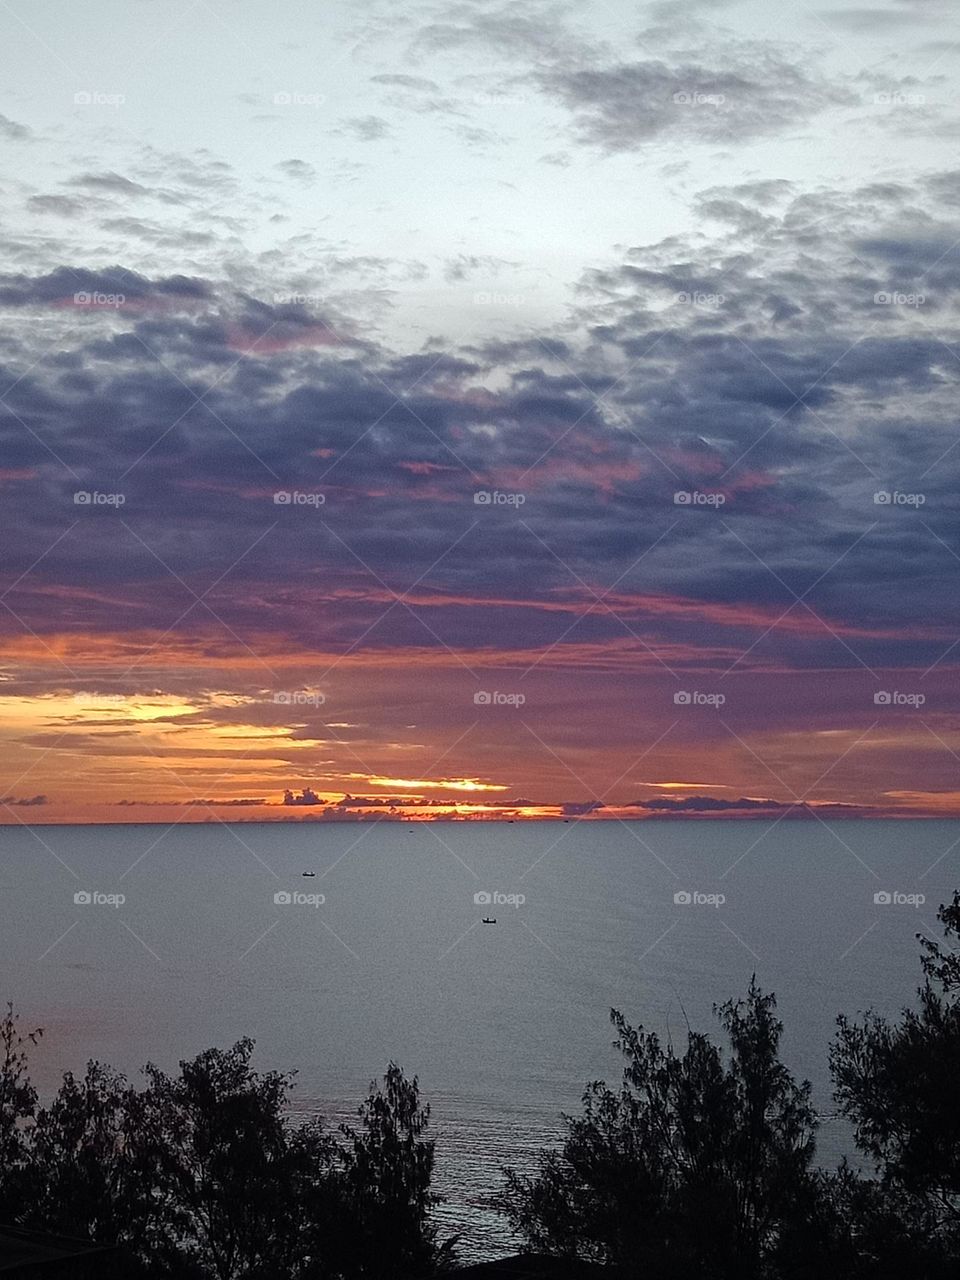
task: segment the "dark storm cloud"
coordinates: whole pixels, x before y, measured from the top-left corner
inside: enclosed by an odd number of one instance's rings
[[[908,199],[875,188],[798,198],[787,187],[751,184],[704,193],[739,229],[628,250],[619,266],[585,275],[571,326],[461,349],[434,342],[418,353],[390,352],[320,297],[284,298],[252,279],[243,293],[221,282],[77,268],[0,278],[2,382],[10,387],[0,419],[10,582],[35,565],[7,599],[34,631],[162,631],[189,609],[178,629],[202,650],[211,643],[203,627],[228,626],[213,646],[269,632],[281,649],[338,651],[371,628],[367,643],[446,654],[445,646],[520,653],[557,642],[601,647],[625,643],[638,660],[653,661],[639,639],[668,653],[671,666],[727,667],[749,649],[751,662],[792,667],[932,664],[949,648],[960,625],[960,605],[939,586],[954,567],[960,450],[955,449],[956,340],[953,175],[934,175]],[[140,304],[69,316],[69,335],[47,352],[14,319],[26,308],[54,308],[78,289],[120,292]],[[123,503],[76,503],[76,492],[123,495]],[[876,504],[877,491],[921,496],[922,502]],[[676,493],[714,497],[677,503]]]

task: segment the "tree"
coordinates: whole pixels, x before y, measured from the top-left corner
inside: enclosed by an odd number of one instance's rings
[[[91,1060],[81,1081],[68,1071],[52,1104],[38,1112],[30,1138],[30,1206],[28,1212],[30,1225],[103,1244],[136,1243],[138,1186],[130,1156],[128,1118],[132,1092],[123,1075]]]
[[[128,1128],[131,1159],[138,1185],[144,1189],[141,1246],[152,1260],[178,1275],[209,1276],[224,1280],[256,1275],[287,1275],[294,1263],[297,1244],[296,1163],[283,1116],[292,1076],[276,1072],[260,1074],[250,1069],[253,1041],[244,1038],[228,1050],[209,1049],[180,1065],[180,1075],[171,1078],[153,1065],[146,1066],[147,1088],[129,1099]]]
[[[18,1030],[19,1015],[14,1014],[13,1004],[8,1003],[4,1017],[0,1021],[0,1220],[16,1220],[23,1210],[29,1195],[25,1182],[29,1165],[29,1149],[23,1125],[32,1120],[36,1112],[37,1096],[28,1076],[27,1044],[36,1045],[43,1034],[42,1027],[24,1034]]]
[[[730,1043],[729,1061],[705,1034],[691,1032],[682,1056],[652,1033],[632,1028],[617,1010],[610,1011],[618,1047],[627,1060],[619,1093],[596,1081],[584,1092],[582,1117],[565,1117],[567,1132],[561,1151],[541,1154],[537,1176],[529,1178],[508,1170],[506,1188],[496,1201],[532,1249],[613,1264],[632,1277],[684,1277],[694,1274],[743,1280],[761,1276],[797,1215],[809,1216],[819,1190],[810,1169],[816,1124],[808,1083],[797,1084],[778,1057],[782,1025],[775,1015],[775,997],[762,993],[753,980],[745,1001],[731,1001],[714,1009]]]
[[[434,1142],[422,1138],[429,1121],[429,1105],[421,1104],[417,1077],[409,1081],[396,1063],[390,1062],[381,1088],[375,1080],[359,1112],[360,1130],[341,1124],[342,1141],[338,1149],[339,1175],[335,1183],[336,1213],[345,1227],[329,1261],[331,1273],[346,1280],[402,1280],[418,1278],[448,1269],[453,1262],[455,1241],[438,1242],[438,1229],[429,1216],[440,1198],[429,1191],[434,1163]]]
[[[944,1275],[960,1262],[960,1113],[956,1105],[956,1086],[960,1070],[960,972],[957,955],[943,951],[939,943],[922,939],[926,980],[918,991],[918,1008],[902,1010],[896,1023],[869,1012],[858,1022],[841,1015],[830,1058],[836,1098],[843,1113],[854,1126],[857,1146],[871,1159],[878,1173],[877,1194],[871,1206],[874,1227],[905,1238],[912,1253],[914,1275]],[[947,936],[956,936],[960,925],[960,899],[956,893],[951,903],[938,912]],[[931,978],[941,986],[935,991]]]

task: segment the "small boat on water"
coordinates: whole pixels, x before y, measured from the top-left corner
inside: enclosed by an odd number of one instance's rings
[[[497,922],[496,918],[483,917],[482,920],[482,924],[496,924]]]
[[[312,871],[305,871],[301,873],[303,877],[313,877],[317,874]]]

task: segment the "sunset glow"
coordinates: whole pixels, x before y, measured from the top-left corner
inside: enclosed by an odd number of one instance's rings
[[[0,279],[0,527],[0,820],[10,823],[439,819],[939,816],[960,814],[956,391],[960,322],[955,295],[960,225],[946,49],[899,72],[914,87],[902,102],[876,47],[829,35],[857,20],[707,3],[548,11],[532,0],[512,18],[492,5],[418,14],[408,26],[334,3],[322,31],[281,2],[272,27],[255,9],[223,19],[212,4],[164,26],[157,6],[47,7],[20,27],[0,141],[7,155],[10,264]],[[117,86],[95,91],[60,79],[84,58]],[[111,53],[143,42],[158,55],[136,71]],[[878,41],[906,15],[878,9]],[[215,67],[198,50],[229,50]],[[931,6],[911,6],[919,31]]]

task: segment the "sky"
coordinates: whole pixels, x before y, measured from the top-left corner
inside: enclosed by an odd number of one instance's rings
[[[0,823],[532,818],[923,817],[960,814],[960,454],[957,415],[960,262],[960,12],[941,0],[890,0],[878,6],[673,0],[650,3],[308,3],[304,0],[2,0],[0,109]]]

